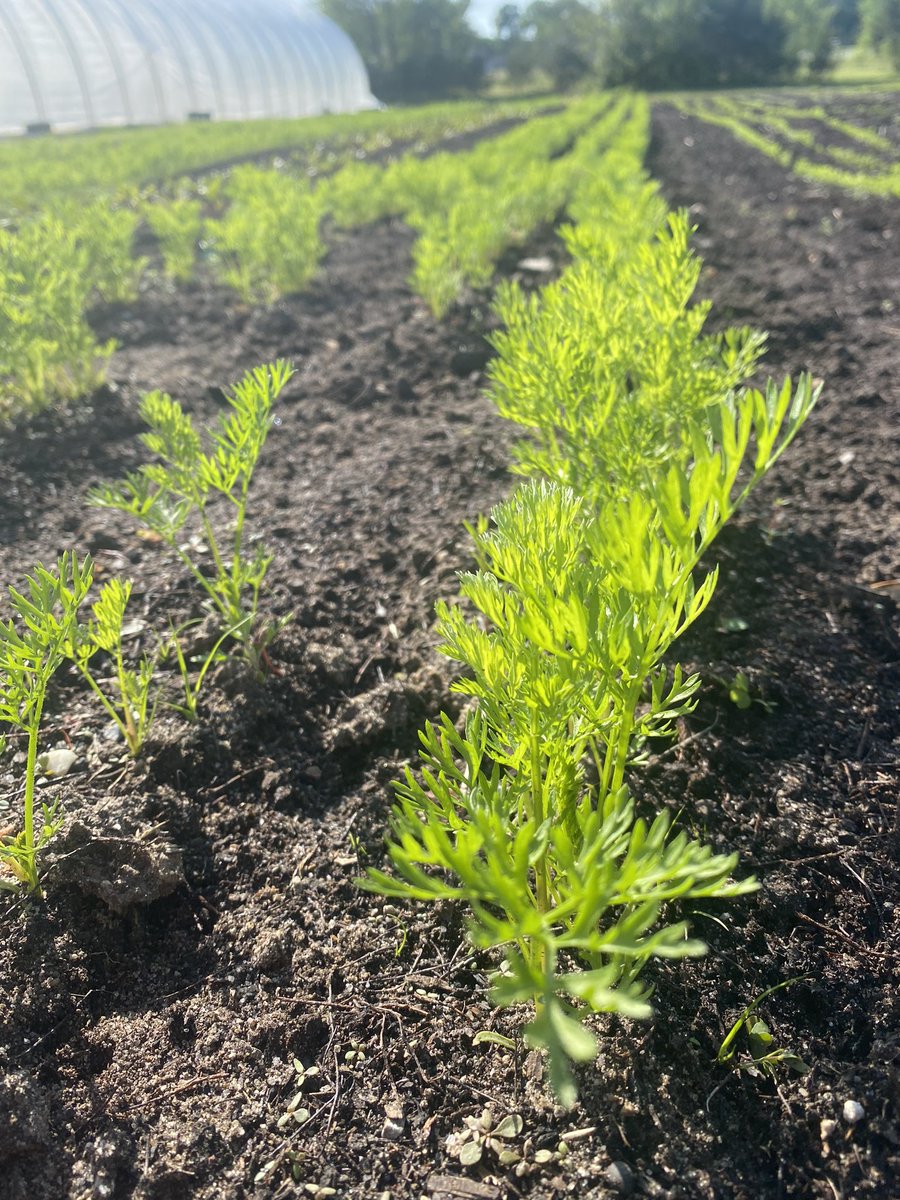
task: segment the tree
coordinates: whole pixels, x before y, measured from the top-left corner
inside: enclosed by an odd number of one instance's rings
[[[824,70],[830,63],[836,34],[835,23],[837,8],[834,3],[824,3],[820,0],[767,0],[764,11],[772,18],[781,22],[785,31],[784,49],[787,62],[793,69],[815,73]]]
[[[483,44],[465,20],[470,0],[319,0],[322,11],[344,30],[354,41],[368,70],[373,92],[385,101],[409,101],[441,98],[477,86],[483,76],[484,64]]]
[[[508,43],[514,42],[522,38],[522,12],[516,4],[506,2],[497,12],[495,18],[496,37],[498,41]]]
[[[691,88],[699,86],[728,86],[769,82],[781,74],[786,64],[786,25],[767,11],[767,0],[606,0],[602,10],[602,73],[607,84],[628,84],[648,88]]]
[[[499,11],[496,18],[497,39],[496,46],[511,77],[521,79],[538,74],[549,76],[557,90],[567,90],[583,78],[596,73],[600,28],[597,10],[582,0],[536,0],[523,10],[513,4],[505,4]]]
[[[859,35],[860,27],[859,0],[835,0],[834,32],[839,44],[846,46],[855,44]]]
[[[860,0],[861,40],[876,49],[887,52],[896,68],[900,69],[900,0]]]

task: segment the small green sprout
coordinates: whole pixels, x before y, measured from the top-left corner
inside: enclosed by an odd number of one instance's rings
[[[488,1044],[495,1044],[509,1050],[516,1050],[516,1042],[512,1039],[494,1031],[488,1030],[480,1030],[473,1036],[473,1045]]]
[[[12,607],[19,621],[18,627],[13,619],[0,623],[0,721],[28,734],[22,831],[15,836],[0,838],[0,863],[12,873],[16,882],[0,877],[0,888],[10,890],[21,884],[36,897],[42,896],[38,868],[38,856],[62,825],[57,802],[42,805],[42,819],[35,829],[35,798],[39,737],[43,710],[51,678],[64,661],[76,631],[78,611],[91,586],[93,565],[88,555],[80,564],[75,554],[67,551],[59,558],[55,572],[38,563],[28,578],[25,592],[9,588]]]
[[[745,673],[738,671],[727,685],[729,698],[740,711],[748,710],[754,702],[762,707],[768,712],[772,712],[776,707],[774,703],[751,694],[749,679]]]
[[[773,1037],[766,1022],[755,1017],[756,1010],[765,999],[777,991],[802,981],[806,977],[798,976],[771,987],[752,1000],[742,1012],[724,1039],[717,1054],[717,1062],[734,1066],[752,1076],[757,1077],[763,1075],[774,1078],[779,1067],[786,1067],[801,1075],[809,1071],[809,1067],[793,1052],[775,1046]],[[749,1053],[737,1058],[737,1038],[743,1030],[747,1036]]]
[[[519,1114],[511,1114],[495,1122],[493,1111],[488,1106],[479,1116],[464,1116],[465,1130],[451,1133],[446,1140],[446,1152],[465,1166],[473,1166],[481,1161],[486,1151],[492,1151],[502,1166],[512,1166],[520,1161],[522,1154],[508,1143],[522,1134],[523,1120]]]
[[[350,1046],[345,1052],[343,1056],[345,1062],[351,1066],[360,1066],[366,1061],[366,1055],[361,1043],[351,1039]]]
[[[320,1069],[317,1065],[306,1066],[299,1058],[293,1058],[292,1065],[294,1074],[293,1093],[284,1112],[277,1121],[278,1130],[287,1131],[287,1136],[275,1153],[255,1174],[254,1183],[259,1184],[270,1180],[283,1165],[287,1166],[295,1183],[301,1182],[307,1160],[307,1152],[294,1148],[291,1140],[293,1133],[308,1122],[312,1116],[310,1109],[304,1104],[306,1085],[320,1076]],[[316,1194],[322,1195],[335,1194],[326,1189]]]
[[[285,1113],[277,1120],[278,1128],[282,1129],[291,1124],[304,1125],[310,1118],[311,1114],[309,1109],[303,1103],[305,1098],[304,1091],[308,1082],[320,1075],[319,1067],[314,1065],[306,1067],[301,1060],[295,1058],[292,1063],[296,1075],[295,1084],[295,1092],[288,1104]]]

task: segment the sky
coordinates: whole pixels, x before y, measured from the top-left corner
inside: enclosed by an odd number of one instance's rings
[[[470,23],[477,32],[484,35],[493,35],[495,31],[494,19],[497,12],[507,0],[471,0],[467,15]]]

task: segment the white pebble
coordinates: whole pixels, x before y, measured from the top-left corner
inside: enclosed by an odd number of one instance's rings
[[[60,777],[67,774],[76,760],[77,756],[73,751],[63,748],[51,750],[39,757],[38,762],[39,769],[47,776]]]
[[[846,1100],[843,1106],[842,1114],[845,1122],[850,1125],[854,1125],[861,1121],[865,1115],[865,1111],[862,1105],[858,1101],[852,1100]]]

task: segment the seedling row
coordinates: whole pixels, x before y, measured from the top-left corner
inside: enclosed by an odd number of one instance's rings
[[[709,897],[736,901],[757,886],[735,859],[672,827],[669,812],[639,813],[628,784],[651,745],[672,738],[696,702],[700,679],[673,662],[673,647],[711,602],[718,576],[701,565],[705,552],[796,436],[819,396],[809,377],[756,386],[765,337],[747,327],[706,334],[709,305],[693,300],[700,270],[685,213],[670,213],[643,168],[649,137],[649,108],[644,98],[602,97],[535,120],[458,159],[405,159],[384,168],[346,167],[315,188],[284,175],[241,168],[227,181],[230,266],[253,299],[246,272],[266,279],[271,244],[241,235],[251,225],[285,223],[314,268],[322,213],[347,226],[400,212],[418,229],[413,279],[438,315],[469,286],[484,285],[501,250],[562,210],[569,262],[559,279],[531,295],[512,283],[498,289],[489,393],[500,414],[522,429],[512,469],[525,480],[487,517],[472,513],[471,550],[477,569],[460,574],[460,597],[437,606],[442,651],[461,668],[462,717],[438,713],[421,731],[420,761],[398,782],[388,837],[389,870],[373,867],[359,883],[391,898],[463,905],[472,942],[492,966],[491,1000],[497,1006],[526,1006],[524,1038],[545,1054],[550,1086],[566,1107],[578,1098],[577,1065],[597,1056],[591,1013],[649,1016],[651,990],[640,976],[652,959],[700,956],[705,948],[670,905]],[[52,802],[36,813],[35,779],[44,705],[55,672],[68,660],[137,756],[161,702],[196,721],[200,689],[233,645],[245,671],[265,677],[271,644],[291,614],[267,609],[269,554],[258,540],[251,551],[252,482],[290,366],[278,363],[253,369],[233,388],[220,421],[205,434],[167,394],[151,393],[142,403],[148,461],[121,481],[94,489],[89,502],[120,512],[169,548],[197,589],[197,615],[212,614],[217,631],[206,657],[189,662],[177,629],[159,630],[154,650],[130,662],[123,639],[132,581],[108,579],[91,604],[92,562],[70,550],[52,567],[39,565],[12,598],[14,617],[0,628],[0,719],[27,739],[21,830],[0,843],[8,884],[41,896],[41,858],[63,819]],[[164,687],[158,673],[163,657],[175,665]],[[493,193],[506,201],[484,211]]]
[[[900,195],[900,163],[897,146],[882,132],[833,116],[821,105],[796,106],[784,101],[741,96],[718,95],[704,98],[678,98],[677,103],[681,111],[707,122],[725,128],[741,141],[766,155],[799,176],[825,185],[848,189],[865,194],[892,197]]]

